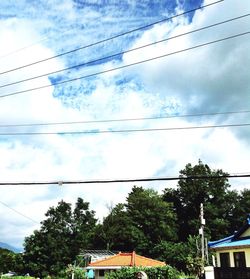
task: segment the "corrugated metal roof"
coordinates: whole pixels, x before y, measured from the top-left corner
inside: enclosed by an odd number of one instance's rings
[[[238,247],[249,246],[250,248],[250,238],[246,238],[248,239],[242,239],[233,241],[229,241],[221,242],[217,244],[211,245],[211,243],[209,247],[213,249],[225,248],[229,248]]]
[[[235,248],[250,247],[250,237],[249,232],[250,222],[250,218],[248,215],[247,222],[233,235],[228,237],[217,241],[213,241],[208,243],[209,248],[216,250],[229,248]]]

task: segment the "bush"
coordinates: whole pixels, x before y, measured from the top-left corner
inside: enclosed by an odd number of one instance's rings
[[[165,267],[145,268],[137,268],[139,267],[133,268],[121,268],[123,269],[116,271],[108,273],[110,274],[105,274],[105,278],[108,279],[133,279],[137,278],[137,273],[140,271],[144,271],[150,279],[178,279],[180,275],[180,273],[175,269],[170,266],[165,266]]]
[[[71,266],[73,265],[68,265],[68,269],[67,267],[65,274],[67,277],[65,278],[71,278],[72,273],[74,272],[74,278],[77,279],[85,279],[87,278],[86,271],[83,269],[79,267]],[[61,278],[63,278],[62,276]]]

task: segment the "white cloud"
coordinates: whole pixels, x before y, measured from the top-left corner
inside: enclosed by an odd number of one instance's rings
[[[1,123],[26,123],[145,117],[170,113],[221,111],[244,109],[248,107],[249,85],[248,79],[249,71],[249,40],[242,38],[233,42],[220,44],[189,52],[135,67],[99,76],[92,80],[83,80],[78,82],[78,89],[74,83],[56,88],[50,87],[45,89],[0,99],[0,115]],[[188,163],[197,163],[199,158],[214,168],[220,168],[229,172],[246,172],[249,155],[247,144],[232,130],[228,129],[188,130],[153,132],[142,132],[127,134],[106,134],[65,136],[59,135],[24,137],[2,137],[0,141],[1,167],[1,181],[19,181],[109,179],[159,176],[175,176]],[[100,219],[108,213],[107,204],[124,201],[133,184],[120,184],[89,184],[65,186],[13,187],[1,186],[1,201],[37,221],[41,221],[49,206],[56,205],[62,198],[74,204],[78,196],[83,197],[97,213]],[[140,38],[134,39],[133,47],[160,39],[169,34],[174,35],[218,21],[244,13],[250,8],[247,2],[237,5],[237,9],[232,9],[233,1],[228,0],[217,6],[211,7],[196,13],[191,24],[181,18],[172,23],[162,24],[144,32]],[[245,19],[228,30],[227,24],[215,32],[211,31],[174,40],[123,57],[123,62],[128,63],[190,46],[194,44],[236,32],[249,21]],[[94,129],[99,130],[133,128],[164,128],[226,123],[224,117],[205,118],[173,119],[76,125],[70,128],[74,130]],[[8,53],[14,50],[17,45],[24,46],[41,39],[39,32],[44,28],[37,22],[32,26],[29,20],[15,19],[2,21],[4,28],[0,30],[0,40],[6,43],[0,45],[1,53]],[[5,225],[0,232],[0,239],[20,246],[24,236],[31,233],[38,226],[4,206],[0,206],[1,220]],[[18,58],[18,65],[54,55],[57,50],[66,46],[54,40],[51,46],[42,42],[33,47],[1,59],[8,62],[2,66],[2,70],[14,67]],[[83,54],[66,59],[59,58],[12,75],[0,76],[2,83],[15,81],[32,75],[60,69],[80,59],[86,59]],[[70,9],[67,18],[69,24],[82,17],[71,1],[64,1],[59,10]],[[53,29],[54,24],[65,23],[65,18],[55,18],[55,10],[50,10],[42,20],[46,27]],[[74,42],[93,41],[92,32],[85,32],[75,29],[71,38]],[[153,186],[160,191],[166,186],[175,186],[175,183],[135,183],[144,186]],[[39,80],[35,80],[30,83],[32,87],[51,84],[47,76]],[[26,127],[25,131],[54,131],[56,127]],[[122,65],[122,60],[93,67],[100,70],[115,65]],[[98,18],[98,12],[89,7],[88,17]],[[121,40],[116,47],[131,45],[131,41]],[[28,85],[15,85],[14,90],[24,90]],[[80,69],[68,76],[82,75],[84,69]],[[234,186],[241,188],[245,183],[231,181]],[[58,131],[69,129],[66,125],[57,127]],[[10,89],[2,88],[0,94],[8,93]],[[93,52],[93,57],[101,51],[97,47]],[[95,28],[102,32],[99,28],[103,22],[98,22]],[[23,128],[16,128],[11,131],[23,131]],[[113,26],[109,32],[114,32],[117,28]],[[109,51],[106,44],[102,50]],[[3,132],[11,129],[1,128]],[[8,236],[14,231],[12,239]],[[66,42],[67,47],[73,43]],[[47,0],[46,5],[52,5]],[[107,23],[112,20],[106,18]],[[67,33],[65,38],[71,34]]]

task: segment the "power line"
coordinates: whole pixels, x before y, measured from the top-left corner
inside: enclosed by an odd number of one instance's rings
[[[18,84],[36,79],[47,76],[59,73],[81,67],[89,65],[105,60],[113,58],[119,56],[148,47],[174,39],[184,36],[211,28],[224,24],[237,20],[244,18],[249,16],[250,14],[249,13],[244,15],[237,17],[232,18],[206,26],[187,32],[174,36],[151,43],[134,48],[117,53],[107,56],[100,58],[75,65],[55,71],[24,79],[9,83],[0,86],[0,88],[2,88]]]
[[[250,126],[250,123],[242,123],[240,124],[229,124],[217,125],[195,126],[179,127],[157,128],[133,129],[113,130],[92,130],[76,131],[72,131],[44,132],[21,132],[7,133],[9,132],[4,133],[0,133],[0,136],[26,136],[47,135],[73,135],[88,134],[92,134],[123,133],[143,132],[170,131],[192,130],[195,129],[207,129],[237,127],[246,127]]]
[[[198,176],[196,175],[188,176],[184,176],[162,177],[141,178],[125,179],[111,179],[89,180],[81,180],[51,181],[43,181],[37,182],[39,181],[27,182],[0,182],[0,186],[16,186],[41,185],[39,186],[46,185],[57,185],[61,186],[64,185],[85,184],[98,184],[103,183],[101,184],[112,183],[121,183],[140,182],[161,181],[185,180],[200,180],[209,179],[214,180],[212,179],[231,178],[246,178],[250,177],[250,173],[245,173],[243,174],[234,174],[212,175],[203,175]]]
[[[34,88],[23,90],[5,94],[0,96],[0,98],[21,94],[29,92],[47,88],[79,80],[92,77],[122,69],[133,66],[152,61],[166,57],[177,54],[181,53],[195,49],[206,46],[224,41],[231,39],[237,38],[242,36],[249,35],[250,31],[246,31],[248,32],[245,32],[230,36],[219,39],[201,44],[197,45],[184,49],[176,51],[162,55],[147,59],[136,62],[129,64],[117,67],[102,71],[87,75],[67,80],[66,80],[52,84],[41,86]]]
[[[31,218],[25,215],[19,211],[17,211],[17,210],[13,208],[1,201],[0,202],[1,204],[13,211],[23,217],[33,222],[33,223],[40,224],[38,222]]]
[[[213,2],[209,4],[198,7],[170,17],[142,26],[122,33],[113,36],[87,45],[79,47],[69,51],[61,53],[57,55],[53,56],[31,63],[18,67],[1,72],[0,75],[15,71],[21,69],[40,63],[56,58],[87,48],[106,42],[117,38],[126,35],[151,27],[157,24],[165,22],[173,19],[196,11],[219,3],[225,1],[223,0],[218,0],[220,1]]]
[[[154,120],[178,118],[200,117],[205,116],[209,116],[224,115],[233,114],[250,113],[250,110],[242,110],[244,111],[239,111],[219,112],[203,113],[193,114],[173,115],[165,116],[145,117],[132,118],[114,119],[94,120],[88,120],[64,122],[59,122],[39,123],[34,123],[14,124],[0,124],[0,128],[15,127],[25,127],[40,126],[69,125],[80,124],[101,123],[118,122],[137,121]]]
[[[18,52],[20,52],[27,49],[39,44],[42,42],[49,40],[50,40],[53,38],[48,36],[43,36],[41,39],[34,42],[28,45],[26,45],[24,46],[9,52],[10,53],[3,54],[5,55],[0,56],[0,60],[1,60]],[[70,32],[68,31],[72,31],[72,27],[68,28],[67,29],[62,31],[60,29],[60,36],[65,33]]]

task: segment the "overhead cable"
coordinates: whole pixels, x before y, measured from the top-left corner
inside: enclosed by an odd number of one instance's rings
[[[243,174],[234,174],[212,175],[200,175],[184,176],[162,177],[141,178],[119,179],[108,179],[86,180],[76,180],[54,181],[43,181],[37,182],[39,181],[21,182],[0,182],[0,186],[11,186],[38,185],[42,186],[43,185],[66,185],[89,184],[95,184],[118,183],[124,183],[139,182],[162,181],[185,180],[203,180],[207,179],[209,180],[225,178],[248,178],[250,177],[250,173],[245,173]]]
[[[18,67],[1,72],[0,71],[0,75],[15,71],[40,63],[56,58],[72,53],[76,52],[80,50],[95,46],[96,45],[115,39],[119,37],[133,33],[141,30],[146,29],[155,25],[161,23],[168,21],[181,16],[197,11],[219,3],[225,1],[223,0],[219,0],[214,2],[189,10],[173,16],[159,20],[149,24],[130,30],[113,36],[87,45],[79,47],[69,51],[61,53],[57,55],[46,58],[35,62],[31,63]]]
[[[117,53],[107,56],[92,60],[82,63],[65,68],[55,71],[50,72],[36,76],[31,77],[13,82],[1,85],[0,84],[0,88],[2,88],[14,85],[33,80],[43,77],[51,75],[60,73],[65,71],[70,70],[81,67],[97,63],[98,62],[110,59],[116,57],[135,51],[151,46],[171,40],[194,33],[198,32],[224,24],[237,20],[244,18],[249,16],[250,14],[249,13],[244,15],[237,17],[232,18],[206,26],[177,35],[171,37],[156,41],[155,42],[144,45],[134,48]]]
[[[242,127],[246,127],[250,126],[250,123],[242,123],[238,124],[229,124],[217,125],[195,126],[178,127],[158,128],[151,128],[139,129],[135,129],[109,130],[95,130],[73,131],[69,131],[47,132],[12,132],[0,133],[0,136],[28,136],[47,135],[70,135],[91,134],[97,134],[118,133],[126,133],[145,132],[149,132],[170,131],[178,131],[185,130],[202,129],[206,129],[225,128]]]
[[[18,211],[15,209],[11,207],[5,203],[1,201],[0,202],[0,203],[11,210],[25,218],[33,222],[34,223],[38,224],[40,223],[31,218],[25,215],[19,211]]]
[[[184,49],[176,51],[162,55],[147,59],[117,67],[105,70],[91,74],[62,81],[47,85],[37,87],[23,90],[5,94],[1,95],[0,94],[0,98],[26,93],[37,90],[68,83],[95,76],[119,70],[129,67],[139,65],[143,63],[144,63],[167,57],[172,55],[176,55],[176,54],[185,52],[199,48],[213,44],[240,37],[245,36],[250,34],[250,30],[246,32],[240,33],[230,36],[200,44]]]
[[[67,122],[59,122],[39,123],[32,123],[12,124],[0,124],[0,128],[15,127],[23,127],[42,126],[46,126],[67,125],[82,124],[101,123],[124,122],[135,121],[156,120],[164,119],[181,118],[197,117],[208,116],[227,115],[231,114],[235,114],[250,113],[250,110],[244,110],[240,111],[235,111],[221,112],[201,113],[194,114],[172,115],[163,116],[147,117],[130,118],[114,119],[94,120],[71,121]]]

